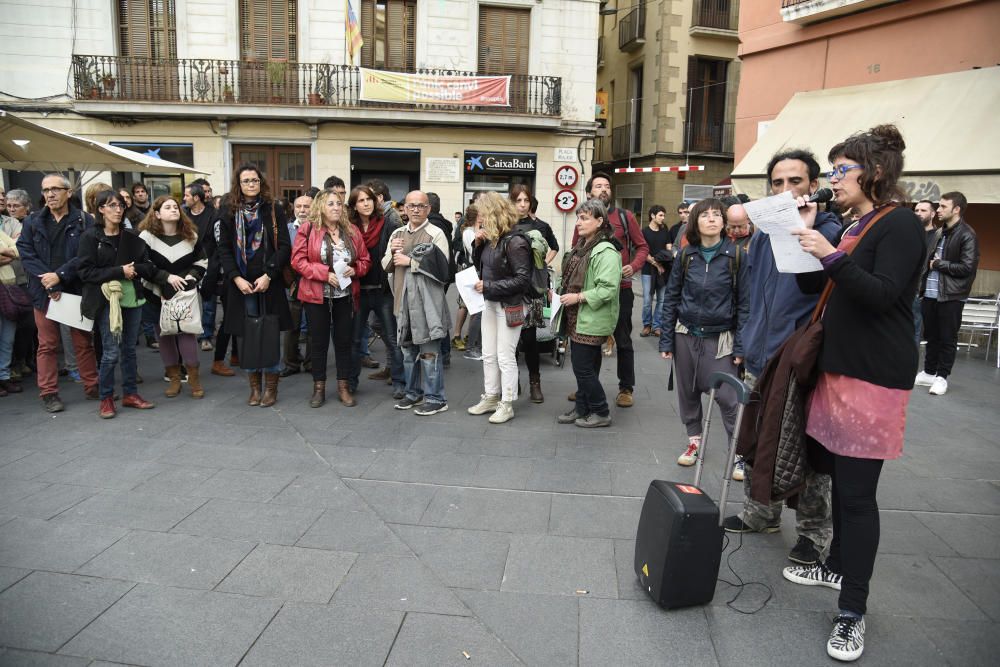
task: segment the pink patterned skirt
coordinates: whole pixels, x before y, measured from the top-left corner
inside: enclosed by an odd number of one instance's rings
[[[817,384],[809,400],[806,432],[832,453],[848,457],[886,460],[899,458],[902,454],[907,406],[911,391],[884,387],[839,374],[821,373]]]

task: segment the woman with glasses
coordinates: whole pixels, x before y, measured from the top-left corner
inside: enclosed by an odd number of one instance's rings
[[[282,269],[290,263],[291,248],[285,211],[273,202],[268,184],[257,165],[246,163],[238,166],[233,172],[232,189],[220,212],[220,235],[217,250],[225,278],[226,300],[223,329],[228,334],[243,337],[246,316],[256,317],[262,314],[273,314],[279,317],[280,331],[291,330],[292,323],[282,278]],[[269,407],[277,401],[280,365],[280,335],[274,342],[276,364],[265,369],[243,367],[248,373],[250,392],[247,405]],[[247,350],[241,342],[241,359],[245,364]]]
[[[196,335],[191,333],[162,334],[158,320],[164,299],[169,300],[179,293],[196,289],[206,272],[208,262],[206,254],[193,222],[181,209],[177,201],[169,196],[160,196],[155,200],[140,227],[140,236],[149,248],[149,257],[155,270],[154,279],[144,282],[146,298],[157,315],[156,334],[160,344],[159,350],[169,384],[164,394],[170,399],[180,394],[182,363],[187,372],[187,382],[193,398],[204,398],[204,390],[200,382],[200,368]],[[200,323],[200,308],[197,315]]]
[[[858,221],[844,230],[836,247],[813,228],[817,206],[798,198],[806,229],[796,230],[801,248],[821,261],[823,271],[796,276],[803,293],[833,288],[821,317],[824,333],[818,361],[819,379],[808,401],[806,430],[811,464],[817,471],[832,475],[833,537],[826,562],[785,568],[783,576],[794,583],[825,586],[839,590],[839,612],[827,643],[827,654],[841,661],[855,660],[863,653],[867,601],[880,535],[877,488],[884,461],[901,457],[904,438],[906,409],[918,361],[917,347],[913,345],[914,329],[912,303],[925,261],[925,237],[919,220],[909,208],[898,204],[906,200],[897,183],[903,168],[904,140],[894,125],[882,125],[852,136],[832,148],[827,156],[834,168],[828,175],[838,207],[862,214]]]
[[[152,279],[155,270],[149,262],[145,242],[133,236],[123,241],[124,201],[118,193],[110,189],[98,193],[95,202],[95,225],[86,230],[80,239],[78,273],[83,283],[81,311],[84,317],[94,320],[102,342],[99,378],[100,418],[110,419],[116,416],[114,393],[115,368],[120,362],[123,385],[122,407],[149,409],[155,406],[138,395],[137,387],[137,361],[135,348],[141,323],[141,308],[144,303],[141,278]]]
[[[317,408],[325,404],[326,371],[329,346],[326,341],[332,337],[337,369],[338,398],[348,408],[357,405],[349,385],[354,366],[352,355],[355,320],[361,297],[360,278],[369,271],[370,258],[363,234],[356,226],[351,224],[345,211],[342,195],[329,187],[314,198],[308,222],[301,226],[297,234],[292,259],[293,268],[301,275],[298,294],[304,305],[311,339],[311,371],[313,378],[313,394],[310,400],[310,407]]]

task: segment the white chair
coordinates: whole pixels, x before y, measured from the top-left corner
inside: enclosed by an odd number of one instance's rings
[[[969,343],[962,343],[970,347],[979,346],[971,341],[975,335],[986,335],[987,339],[985,347],[986,353],[985,359],[989,357],[990,349],[994,333],[1000,331],[1000,293],[995,298],[969,298],[964,304],[959,335],[964,332],[969,334]],[[1000,339],[998,339],[997,362],[997,368],[1000,368]]]

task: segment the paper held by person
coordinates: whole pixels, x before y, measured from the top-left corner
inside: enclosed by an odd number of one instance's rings
[[[89,332],[93,330],[94,321],[83,316],[81,312],[82,297],[75,294],[61,293],[59,300],[49,299],[46,317],[58,323]]]
[[[480,280],[475,267],[470,267],[455,274],[455,283],[461,297],[470,315],[474,315],[483,311],[485,307],[485,300],[483,294],[475,291],[475,284]]]
[[[782,273],[802,273],[822,270],[822,264],[818,259],[803,250],[800,246],[798,236],[792,234],[793,230],[806,228],[799,213],[796,201],[789,191],[780,194],[742,204],[752,223],[761,231],[769,235],[773,253],[778,271]]]
[[[333,268],[337,278],[340,289],[346,289],[352,282],[352,278],[343,274],[349,264],[343,260],[338,260],[334,262]]]

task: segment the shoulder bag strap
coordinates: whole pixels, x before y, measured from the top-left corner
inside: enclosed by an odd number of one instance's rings
[[[829,299],[834,287],[834,280],[828,279],[820,298],[814,309],[810,322],[814,323],[818,321]],[[864,237],[874,226],[879,220],[896,208],[896,205],[890,204],[877,213],[860,234],[852,247],[845,253],[850,255]]]

